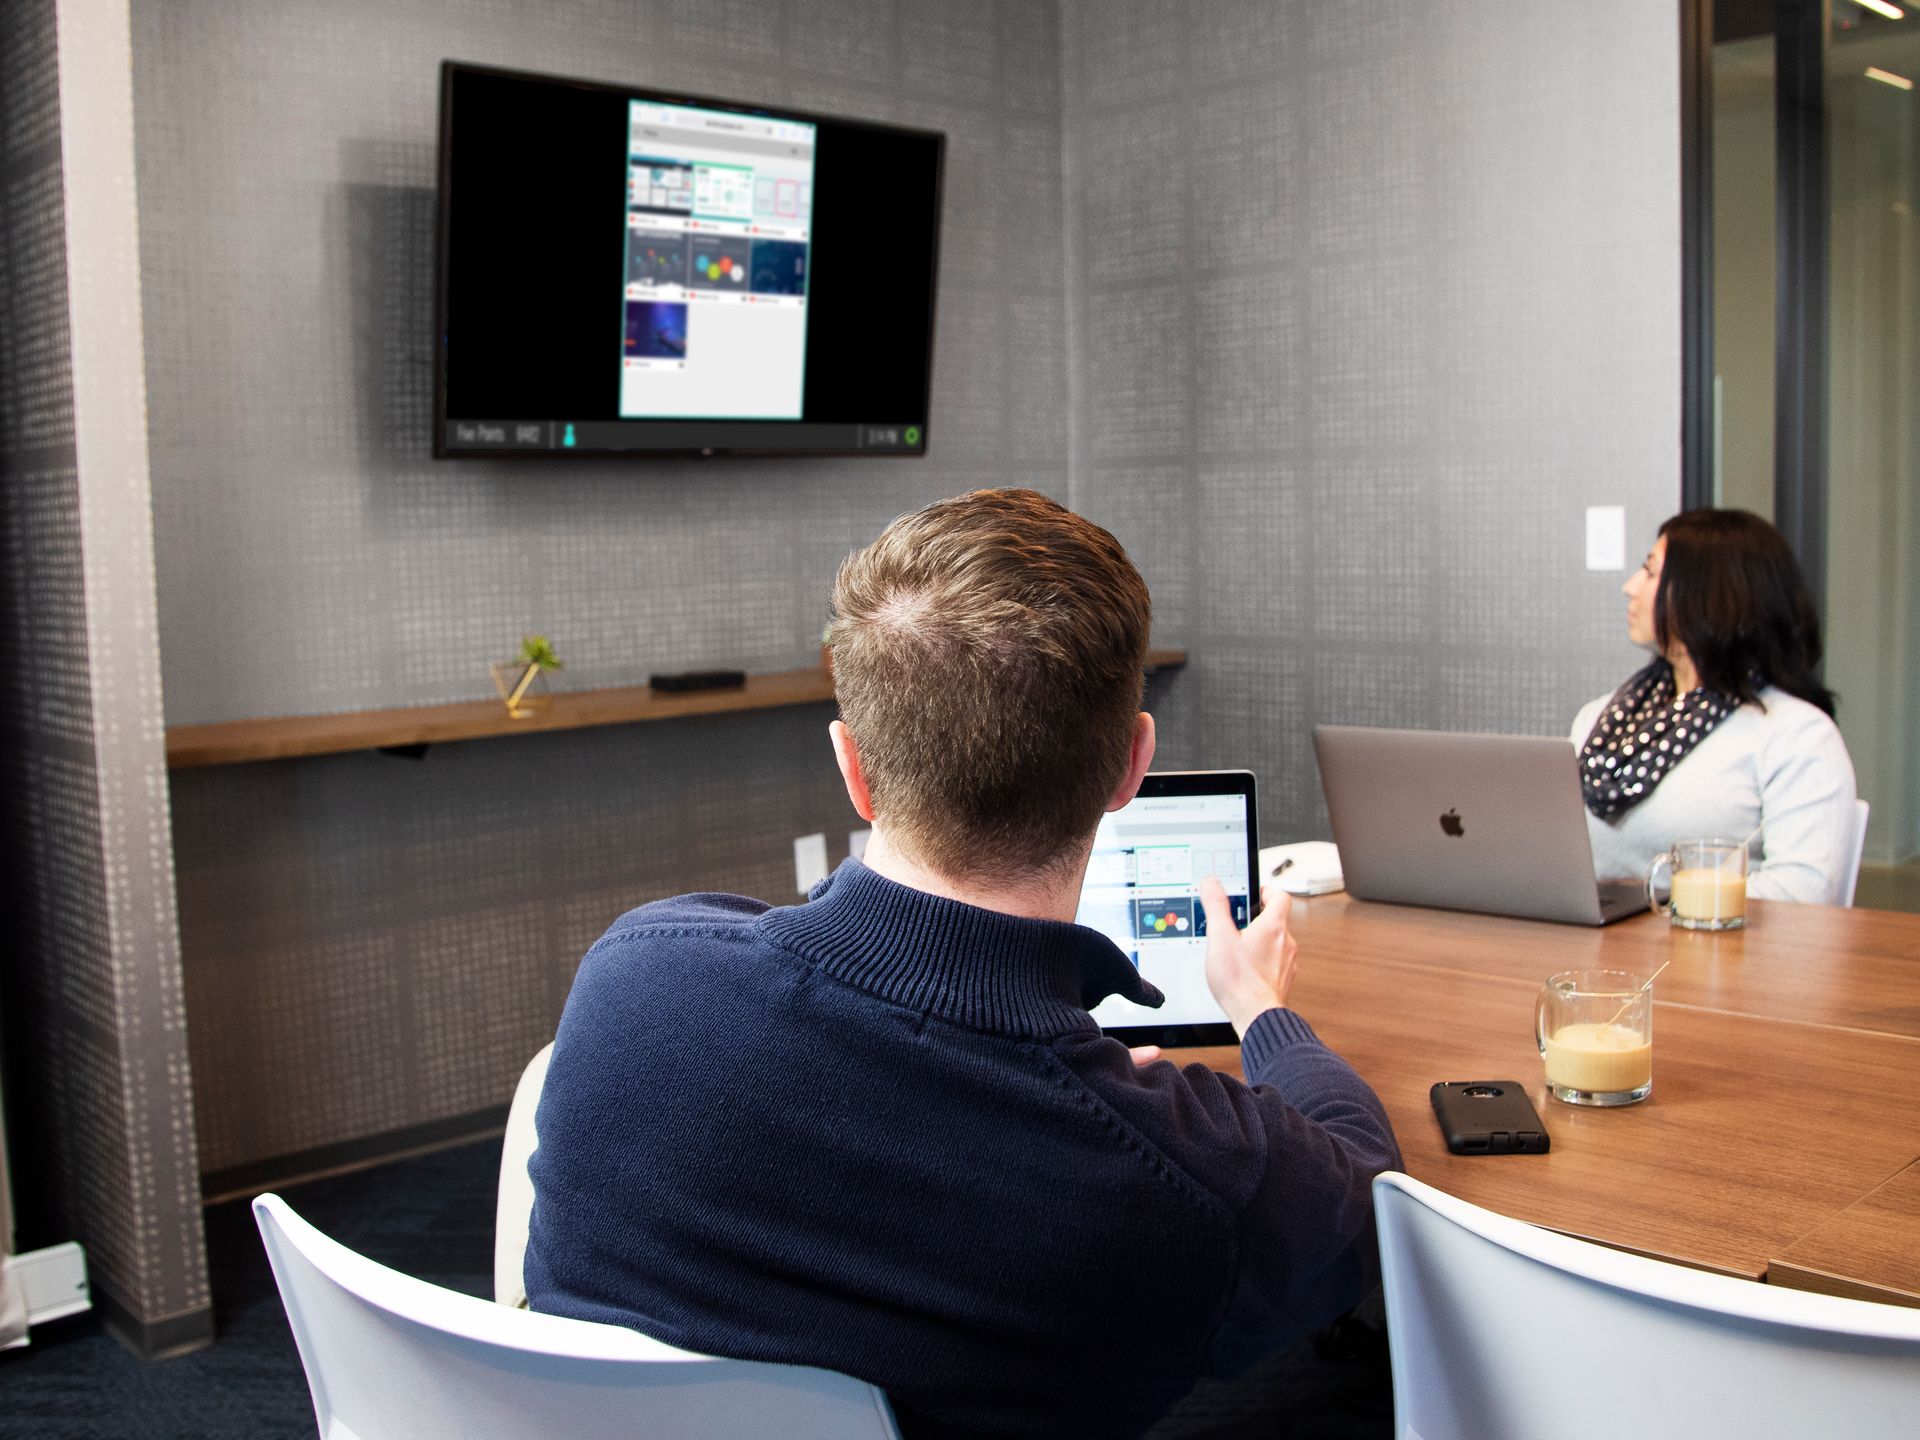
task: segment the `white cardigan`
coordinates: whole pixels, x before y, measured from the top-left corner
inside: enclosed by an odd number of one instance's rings
[[[1721,721],[1641,802],[1610,821],[1586,814],[1598,877],[1644,879],[1650,862],[1677,840],[1722,837],[1737,840],[1765,824],[1754,846],[1748,893],[1756,898],[1843,904],[1856,817],[1856,781],[1849,754],[1833,720],[1814,705],[1770,687],[1761,693],[1762,706],[1743,704]],[[1576,748],[1584,744],[1610,695],[1590,701],[1577,715],[1570,734]]]

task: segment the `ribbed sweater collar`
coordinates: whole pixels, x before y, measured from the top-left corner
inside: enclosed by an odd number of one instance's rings
[[[1089,1027],[1087,1011],[1111,993],[1156,1008],[1164,998],[1102,933],[1075,924],[1017,917],[944,898],[895,883],[850,858],[800,906],[769,910],[759,922],[769,938],[819,965],[827,974],[890,1001],[974,1028],[1028,1036],[1051,1036]]]

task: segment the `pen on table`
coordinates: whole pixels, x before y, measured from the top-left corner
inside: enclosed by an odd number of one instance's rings
[[[1293,857],[1286,857],[1270,872],[1270,878],[1276,878],[1293,865],[1294,861]]]

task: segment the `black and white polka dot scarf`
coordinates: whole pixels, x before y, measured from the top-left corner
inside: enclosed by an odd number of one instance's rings
[[[1581,750],[1580,775],[1585,803],[1591,814],[1610,821],[1644,800],[1660,782],[1716,725],[1736,708],[1735,700],[1703,687],[1677,697],[1672,666],[1662,657],[1631,677],[1609,700]]]

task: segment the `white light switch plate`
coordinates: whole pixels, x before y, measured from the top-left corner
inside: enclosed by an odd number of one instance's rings
[[[1586,567],[1588,571],[1622,572],[1626,565],[1625,512],[1622,506],[1594,506],[1586,509]]]
[[[828,873],[826,839],[822,832],[794,838],[794,858],[797,890],[803,895],[808,894],[816,884],[825,879]]]

